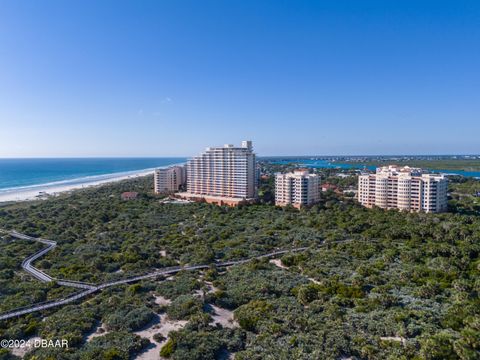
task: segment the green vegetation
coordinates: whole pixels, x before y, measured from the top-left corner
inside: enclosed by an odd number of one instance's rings
[[[282,256],[283,269],[265,259],[224,270],[213,267],[203,273],[181,272],[171,280],[159,279],[106,289],[79,303],[0,322],[0,338],[17,339],[38,336],[47,339],[68,338],[70,349],[34,349],[25,359],[129,359],[147,347],[149,341],[133,334],[160,315],[189,321],[184,328],[171,332],[160,353],[171,359],[219,359],[234,353],[237,359],[335,359],[352,357],[360,359],[478,359],[480,352],[480,219],[475,194],[479,181],[456,179],[451,185],[451,214],[412,214],[361,208],[349,197],[326,193],[321,203],[309,209],[275,208],[266,197],[262,204],[235,208],[218,207],[205,204],[161,204],[151,191],[152,178],[144,178],[77,192],[72,195],[39,202],[0,207],[0,227],[56,240],[59,246],[35,264],[52,276],[97,282],[178,264],[211,262],[215,259],[236,259],[264,253],[279,248],[309,246],[309,251]],[[25,257],[39,249],[42,245],[5,237],[0,240],[0,306],[2,311],[63,295],[72,289],[39,283],[21,270],[20,263]],[[233,311],[238,327],[229,328],[214,324],[209,304]],[[121,201],[119,194],[127,189],[141,193],[139,200]],[[101,324],[107,332],[88,341],[86,336],[95,331]],[[154,294],[172,300],[170,305],[157,305]],[[264,195],[271,192],[271,180],[264,180]],[[0,351],[0,359],[11,357]],[[332,180],[332,175],[326,172],[322,176]]]
[[[167,358],[168,358],[171,356],[175,349],[175,344],[174,340],[170,339],[162,346],[160,353],[160,356]]]
[[[12,308],[22,307],[34,303],[38,303],[65,296],[74,292],[75,289],[58,286],[52,283],[50,284],[41,283],[22,270],[21,265],[23,259],[39,250],[44,246],[40,244],[12,238],[8,236],[4,236],[0,238],[0,312],[6,311]]]
[[[162,349],[160,355],[168,355],[168,357],[175,360],[183,360],[188,359],[194,360],[215,359],[226,358],[225,356],[241,349],[244,345],[244,339],[245,335],[242,331],[226,329],[219,329],[211,327],[200,327],[196,325],[191,326],[189,325],[186,329],[172,334],[172,338]]]
[[[110,360],[123,359],[127,360],[131,358],[131,354],[139,351],[148,344],[148,340],[140,338],[139,336],[131,334],[127,332],[112,333],[114,332],[95,338],[92,341],[85,345],[81,352],[80,359],[101,359]]]
[[[121,311],[116,311],[106,317],[105,322],[107,329],[119,331],[121,330],[130,331],[139,329],[143,326],[149,323],[154,317],[154,313],[148,308],[144,306],[136,307],[138,306],[127,306]]]
[[[270,300],[285,295],[290,295],[293,289],[299,285],[308,283],[308,279],[280,269],[276,269],[264,261],[255,261],[243,266],[238,266],[233,268],[229,271],[218,276],[213,285],[220,290],[213,293],[214,302],[219,306],[233,310],[253,300],[259,299],[264,300]],[[253,277],[256,281],[251,281]],[[236,284],[232,288],[231,284]]]
[[[170,318],[176,320],[188,320],[193,315],[202,312],[202,308],[203,304],[198,298],[191,295],[181,295],[172,302],[168,308],[167,313]]]
[[[458,213],[475,215],[480,215],[480,181],[474,179],[462,177],[453,177],[450,181],[450,194],[451,198],[450,205],[451,211]]]

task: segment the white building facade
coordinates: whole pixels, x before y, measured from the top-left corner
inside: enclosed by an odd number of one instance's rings
[[[186,181],[186,166],[173,166],[168,168],[156,169],[154,173],[154,190],[156,194],[163,193],[174,192],[179,191],[181,186],[185,185]]]
[[[315,174],[311,174],[306,170],[298,170],[291,173],[277,173],[275,176],[275,204],[278,206],[282,206],[291,205],[297,208],[308,206],[320,201],[320,177]]]
[[[376,174],[359,175],[358,188],[358,199],[361,204],[367,207],[371,207],[375,206],[387,209],[398,209],[406,211],[443,212],[447,210],[447,197],[448,181],[444,175],[430,174],[421,169],[417,168],[390,166],[377,168]]]
[[[201,154],[190,159],[187,164],[187,192],[178,194],[180,197],[195,199],[201,198],[208,202],[230,205],[236,205],[243,202],[252,200],[256,198],[256,157],[254,153],[251,141],[243,141],[240,147],[236,147],[232,145],[225,145],[222,147],[212,147],[208,148]]]

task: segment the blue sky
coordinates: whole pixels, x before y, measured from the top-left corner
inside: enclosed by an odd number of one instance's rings
[[[345,154],[423,154],[480,153],[480,2],[456,0],[303,1],[299,0],[143,1],[32,1],[2,0],[0,4],[0,157],[87,156],[191,156],[207,146],[252,139],[258,155]]]

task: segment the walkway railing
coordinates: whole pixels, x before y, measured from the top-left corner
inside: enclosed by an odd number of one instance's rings
[[[54,307],[61,306],[70,303],[94,293],[105,288],[139,281],[160,276],[175,274],[181,271],[192,271],[211,268],[211,266],[220,267],[227,267],[246,263],[255,259],[270,258],[288,253],[306,251],[310,247],[301,247],[289,249],[279,250],[256,256],[244,259],[205,264],[170,267],[141,275],[133,276],[123,279],[103,283],[96,285],[72,280],[56,279],[33,267],[31,263],[54,248],[57,244],[55,241],[32,237],[12,230],[9,234],[13,237],[40,242],[48,245],[47,248],[43,249],[28,257],[22,263],[23,269],[41,281],[54,281],[60,285],[83,289],[83,290],[63,298],[19,308],[0,314],[0,320],[4,320],[30,313],[40,311]],[[353,240],[351,239],[322,243],[320,246],[336,243],[348,242]]]

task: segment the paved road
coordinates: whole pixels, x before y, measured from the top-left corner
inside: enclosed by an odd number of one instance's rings
[[[105,288],[139,281],[150,278],[154,278],[159,276],[176,274],[181,271],[192,271],[210,268],[213,265],[217,267],[227,267],[246,263],[255,259],[259,259],[273,257],[291,252],[305,251],[309,247],[302,247],[284,250],[279,250],[258,256],[234,261],[220,262],[213,264],[208,264],[179,266],[167,268],[146,274],[109,282],[97,285],[74,281],[57,279],[53,278],[32,266],[31,263],[51,250],[57,245],[55,241],[36,238],[13,231],[8,233],[13,237],[45,243],[47,247],[28,257],[22,263],[22,268],[33,276],[41,281],[46,282],[54,281],[60,285],[84,289],[68,297],[26,307],[15,309],[6,313],[0,314],[0,320],[4,320],[26,314],[64,305],[78,300]]]

